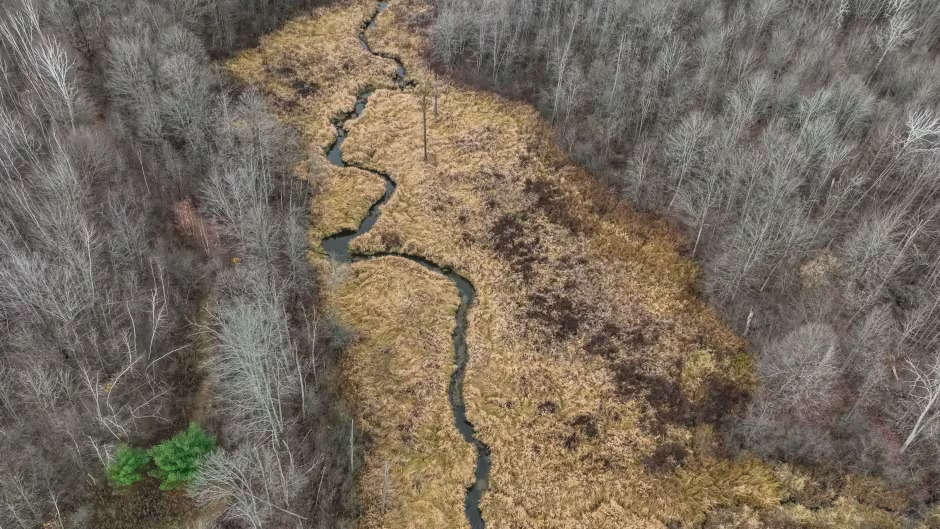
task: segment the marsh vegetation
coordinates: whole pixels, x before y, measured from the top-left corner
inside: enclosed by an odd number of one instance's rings
[[[757,353],[758,388],[733,434],[742,447],[773,458],[885,475],[897,481],[933,486],[937,469],[937,372],[940,341],[940,181],[937,177],[940,94],[936,89],[939,10],[934,2],[911,0],[859,0],[791,2],[614,1],[440,0],[431,32],[431,54],[440,65],[474,84],[531,100],[552,125],[564,151],[608,180],[611,190],[641,209],[663,214],[686,234],[684,253],[701,264],[705,275],[700,289],[732,329],[749,339]]]

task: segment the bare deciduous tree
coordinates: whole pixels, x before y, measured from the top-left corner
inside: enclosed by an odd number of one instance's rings
[[[924,365],[920,365],[911,360],[906,361],[906,367],[910,377],[907,383],[908,390],[907,399],[910,415],[910,419],[904,422],[910,424],[910,430],[900,450],[903,452],[927,432],[936,433],[937,422],[940,417],[940,366],[940,352]]]

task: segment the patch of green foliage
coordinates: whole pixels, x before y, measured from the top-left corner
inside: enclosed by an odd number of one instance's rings
[[[191,423],[188,429],[147,450],[122,446],[118,449],[114,460],[108,468],[108,474],[111,481],[117,487],[127,487],[145,479],[147,474],[160,480],[160,489],[165,490],[176,489],[192,478],[198,470],[198,465],[201,458],[216,449],[216,439],[206,432],[196,423]],[[149,472],[145,471],[150,466]]]
[[[108,468],[108,476],[113,484],[120,487],[126,487],[145,479],[144,469],[150,461],[150,457],[145,450],[133,448],[126,446],[121,446],[118,450],[113,461]]]
[[[170,490],[178,488],[193,477],[198,470],[199,460],[216,449],[216,441],[214,437],[207,433],[197,423],[191,423],[188,429],[151,448],[149,452],[156,467],[150,471],[150,475],[160,480],[162,490]]]

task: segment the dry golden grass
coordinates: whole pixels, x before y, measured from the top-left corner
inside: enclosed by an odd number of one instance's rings
[[[311,203],[311,225],[308,233],[308,237],[314,250],[321,250],[321,239],[339,232],[357,229],[362,219],[367,215],[369,208],[383,196],[385,185],[381,178],[371,173],[352,167],[339,168],[323,162],[316,170],[321,176],[318,182],[320,188],[314,191],[318,198]]]
[[[367,455],[360,473],[361,499],[365,512],[359,523],[362,528],[440,528],[464,526],[463,502],[465,489],[472,479],[475,454],[471,446],[463,442],[454,426],[452,413],[446,397],[454,359],[453,345],[450,338],[458,299],[456,288],[446,279],[402,258],[385,258],[352,265],[351,277],[328,295],[327,301],[343,322],[358,332],[342,364],[347,393],[356,397],[357,428],[367,435]],[[388,467],[388,493],[383,503],[385,463]]]
[[[430,164],[423,161],[419,92],[380,91],[371,99],[369,111],[349,126],[350,135],[344,147],[348,160],[392,174],[400,186],[373,231],[353,244],[364,251],[393,250],[419,254],[456,268],[473,281],[479,291],[468,338],[471,356],[465,388],[469,417],[492,452],[491,484],[483,503],[484,517],[493,527],[643,527],[678,522],[687,527],[702,521],[709,510],[723,506],[770,508],[781,501],[780,484],[771,467],[756,460],[724,460],[709,425],[726,415],[753,387],[752,366],[742,341],[732,334],[694,294],[699,269],[678,254],[679,240],[659,221],[639,216],[560,153],[547,124],[528,106],[470,90],[439,78],[439,117],[429,116]],[[420,0],[391,5],[378,19],[382,48],[403,57],[410,71],[427,72],[412,19],[424,16]]]
[[[816,510],[811,510],[801,505],[790,505],[776,509],[781,519],[804,524],[805,527],[824,529],[864,528],[891,529],[900,529],[904,526],[898,516],[871,506],[862,504],[853,499],[845,497],[839,497],[832,505]]]
[[[325,148],[335,139],[335,131],[330,121],[335,116],[353,109],[356,94],[367,87],[391,87],[396,68],[394,62],[373,56],[361,46],[357,36],[361,25],[368,20],[376,8],[376,2],[365,0],[344,0],[331,6],[318,8],[289,22],[273,34],[263,37],[259,47],[242,52],[226,64],[227,70],[238,80],[259,89],[269,97],[281,118],[286,122],[299,128],[308,142],[314,147]]]
[[[423,84],[429,84],[433,74],[423,59],[427,54],[428,39],[426,25],[419,22],[430,20],[433,16],[433,7],[426,0],[393,0],[376,20],[375,27],[370,30],[368,38],[370,45],[374,51],[400,58],[406,65],[407,79]]]
[[[793,528],[810,529],[899,529],[906,527],[925,529],[932,526],[921,523],[916,525],[905,525],[898,515],[873,508],[846,497],[838,497],[830,505],[813,509],[797,504],[790,504],[763,509],[755,509],[745,505],[729,509],[722,509],[710,516],[708,521],[703,525],[703,529],[789,529]]]
[[[349,124],[350,136],[343,148],[349,160],[389,172],[400,184],[373,231],[352,243],[361,250],[405,250],[457,268],[475,283],[479,295],[468,338],[471,356],[465,392],[470,418],[493,453],[490,491],[484,497],[484,518],[494,526],[557,527],[607,527],[658,526],[669,520],[693,522],[715,505],[734,503],[770,504],[778,500],[772,472],[754,461],[719,461],[691,450],[693,414],[716,415],[725,411],[718,390],[745,391],[752,381],[743,346],[690,292],[696,269],[677,255],[675,240],[664,227],[634,216],[625,205],[605,204],[589,179],[557,153],[544,125],[531,108],[449,85],[441,85],[441,114],[431,128],[433,164],[422,163],[421,118],[416,93],[376,92],[364,117]],[[689,406],[688,415],[674,408]]]
[[[360,477],[361,527],[462,527],[464,492],[473,475],[474,451],[455,430],[446,391],[453,368],[454,354],[451,339],[458,294],[450,282],[400,258],[335,267],[318,256],[313,263],[325,279],[324,303],[359,334],[345,360],[346,391],[357,417],[357,430],[368,437]],[[285,25],[283,29],[262,39],[260,48],[241,53],[226,66],[240,80],[261,90],[271,99],[282,120],[299,128],[310,145],[310,162],[318,178],[309,237],[315,251],[324,236],[357,226],[371,205],[383,195],[384,183],[375,175],[353,168],[338,168],[330,165],[322,154],[336,138],[331,119],[352,109],[357,94],[367,87],[393,86],[394,62],[371,55],[361,46],[356,34],[377,5],[370,1],[347,1],[334,6],[318,9]],[[389,468],[387,493],[384,475],[386,462]]]
[[[368,36],[374,50],[402,57],[419,90],[377,90],[362,118],[348,124],[350,135],[344,146],[345,159],[390,174],[400,185],[372,232],[352,243],[359,251],[407,251],[453,267],[474,282],[479,296],[470,314],[470,361],[464,386],[469,418],[492,451],[490,486],[483,499],[483,516],[490,527],[575,528],[663,527],[670,522],[691,528],[712,512],[731,513],[748,523],[766,515],[823,524],[893,518],[881,508],[861,501],[848,488],[817,511],[780,503],[806,477],[751,459],[725,458],[714,427],[754,386],[752,367],[743,342],[725,327],[695,294],[698,267],[678,254],[681,242],[662,221],[637,214],[561,153],[548,126],[531,107],[438,79],[440,115],[428,113],[431,163],[422,162],[420,90],[428,90],[431,81],[422,22],[431,10],[426,0],[393,1]],[[348,392],[371,438],[360,483],[366,509],[363,527],[463,527],[462,488],[472,477],[472,449],[457,436],[446,399],[446,379],[453,365],[450,338],[457,293],[446,280],[399,259],[385,259],[346,267],[316,261],[327,277],[326,302],[360,333],[347,362]],[[286,64],[325,94],[282,109],[286,120],[300,125],[320,147],[332,141],[325,117],[352,106],[352,94],[376,76],[388,75],[389,61],[361,56],[348,47],[358,28],[342,19],[361,19],[369,5],[349,3],[320,11],[263,40],[262,49],[237,60],[232,68],[276,98],[288,98],[278,74]],[[378,193],[360,172],[331,172],[316,201],[312,238],[355,223]],[[350,71],[307,64],[297,68],[295,46],[309,56],[344,57],[367,67]],[[387,513],[381,512],[382,468],[389,461],[392,493]]]

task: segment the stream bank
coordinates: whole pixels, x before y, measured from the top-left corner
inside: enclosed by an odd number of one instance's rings
[[[470,281],[450,268],[442,267],[421,256],[389,252],[369,254],[354,253],[349,247],[352,241],[370,231],[381,215],[381,209],[395,193],[397,184],[389,175],[363,167],[358,168],[383,178],[385,187],[383,196],[371,206],[356,230],[336,233],[321,240],[322,247],[332,261],[350,263],[393,257],[403,258],[418,264],[430,271],[443,276],[455,285],[459,296],[459,301],[452,338],[455,354],[455,366],[448,388],[448,399],[453,412],[455,426],[465,441],[473,446],[476,452],[474,483],[467,488],[465,500],[465,513],[471,529],[483,529],[485,525],[480,508],[480,502],[487,487],[490,464],[489,448],[476,436],[473,426],[466,418],[466,408],[463,398],[463,386],[469,354],[466,339],[469,311],[474,302],[476,292]],[[334,121],[337,138],[326,154],[328,161],[336,167],[350,167],[343,159],[342,146],[347,137],[346,122],[361,116],[365,110],[373,90],[369,89],[357,95],[354,110]],[[376,56],[395,61],[398,68],[395,77],[396,85],[402,90],[415,84],[406,80],[407,73],[402,61],[392,55],[375,52],[371,49],[366,38],[366,31],[374,27],[376,18],[387,6],[388,2],[379,2],[376,10],[358,35],[363,48]]]

